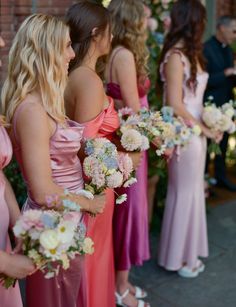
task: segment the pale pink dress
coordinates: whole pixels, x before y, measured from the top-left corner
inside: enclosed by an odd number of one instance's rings
[[[8,234],[9,220],[9,212],[7,204],[5,200],[5,181],[2,170],[10,161],[12,156],[12,146],[9,138],[4,128],[0,124],[0,250],[7,251],[9,252],[11,249],[10,242]],[[14,288],[5,289],[1,284],[0,287],[0,307],[22,307],[22,303],[18,282]]]
[[[26,278],[26,297],[27,307],[86,307],[86,284],[83,257],[78,256],[70,262],[70,268],[66,270],[61,269],[58,276],[46,280],[40,270]],[[82,189],[84,185],[82,175],[82,170],[80,161],[77,155],[81,145],[81,141],[83,133],[83,127],[74,121],[68,120],[66,127],[56,124],[56,130],[49,142],[52,177],[53,181],[60,187],[67,189],[71,192],[75,192]],[[21,147],[18,138],[15,127],[16,127],[17,118],[22,109],[27,107],[30,102],[24,101],[17,109],[14,115],[13,124],[13,144],[14,153],[16,157],[23,174],[24,179],[26,183],[28,192],[28,198],[23,210],[32,209],[39,209],[40,207],[33,199],[31,194],[30,187],[27,181],[27,177],[24,172],[24,167],[22,159]]]
[[[180,150],[179,154],[175,153],[169,162],[168,167],[168,188],[163,221],[162,226],[160,242],[158,249],[158,260],[159,264],[168,270],[179,270],[184,262],[191,268],[196,267],[196,263],[199,256],[204,257],[208,257],[208,245],[206,221],[206,214],[204,190],[204,173],[206,150],[206,139],[202,136],[194,136],[186,149]],[[161,77],[164,84],[164,94],[166,89],[166,80],[164,70],[164,66],[172,53],[178,53],[184,66],[183,101],[185,107],[196,119],[200,120],[203,107],[203,96],[206,86],[208,78],[208,74],[204,72],[197,74],[197,86],[196,93],[190,90],[186,83],[190,74],[190,65],[188,59],[178,50],[174,49],[167,53],[165,59],[160,68]]]

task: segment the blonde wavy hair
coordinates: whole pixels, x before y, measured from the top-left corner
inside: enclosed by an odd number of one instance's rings
[[[52,16],[40,14],[35,14],[30,16],[23,22],[14,39],[9,54],[8,74],[3,86],[1,98],[2,102],[2,110],[7,122],[11,122],[15,111],[17,107],[25,98],[30,93],[36,91],[40,93],[43,107],[48,114],[58,122],[65,122],[64,94],[67,78],[63,63],[63,56],[66,46],[66,36],[69,30],[64,22]]]
[[[132,52],[135,60],[137,73],[138,77],[146,76],[148,71],[147,65],[149,53],[147,47],[146,48],[147,31],[144,26],[145,13],[143,1],[139,0],[111,0],[110,4],[108,5],[108,9],[111,13],[112,17],[112,35],[113,33],[112,49],[119,45],[123,46]]]

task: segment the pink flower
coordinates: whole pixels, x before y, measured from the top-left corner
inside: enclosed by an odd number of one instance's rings
[[[63,216],[63,220],[67,221],[71,221],[72,223],[76,225],[79,224],[80,218],[81,218],[81,214],[79,212],[73,211],[72,211],[65,213]]]
[[[128,156],[130,155],[121,153],[120,155],[119,153],[118,162],[119,168],[122,173],[124,177],[124,180],[127,180],[132,172],[133,170],[133,164],[132,159]]]
[[[119,115],[124,116],[129,115],[133,115],[134,113],[133,109],[131,108],[125,107],[120,109],[119,110]]]

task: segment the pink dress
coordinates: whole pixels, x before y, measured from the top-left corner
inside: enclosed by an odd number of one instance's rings
[[[142,265],[144,261],[150,259],[149,242],[148,208],[147,189],[147,171],[148,167],[147,152],[144,152],[142,160],[136,172],[137,183],[133,184],[131,187],[124,189],[117,189],[117,192],[120,196],[123,192],[127,194],[127,201],[118,206],[115,206],[113,221],[114,253],[115,255],[115,268],[120,271],[125,270],[130,270],[132,265]],[[114,52],[111,58],[110,63],[109,81],[107,84],[107,92],[112,98],[120,100],[123,104],[122,97],[122,93],[119,84],[114,83],[112,79],[112,67],[114,59],[118,52],[125,47],[119,47]],[[148,108],[147,92],[150,87],[150,81],[147,77],[142,84],[138,84],[138,90],[140,101],[140,107],[144,107]],[[125,105],[121,105],[117,107],[125,107]]]
[[[115,289],[114,264],[112,229],[112,220],[114,208],[114,192],[110,189],[106,189],[106,204],[104,212],[95,218],[90,217],[88,218],[87,235],[93,239],[95,251],[93,255],[86,257],[85,261],[87,277],[88,307],[111,307],[115,306],[115,299],[114,295]],[[85,123],[84,136],[86,138],[105,137],[111,139],[113,133],[119,126],[119,121],[117,113],[114,108],[114,104],[112,99],[110,99],[110,103],[107,109],[103,111],[95,118],[89,122]]]
[[[5,200],[5,182],[2,170],[10,161],[12,156],[12,146],[9,138],[4,128],[0,124],[0,250],[7,251],[9,252],[11,250],[10,241],[8,236],[9,218],[9,213],[7,204]],[[5,307],[23,307],[19,289],[18,282],[14,288],[5,289],[1,284],[0,287],[0,306]]]
[[[66,270],[61,269],[57,277],[49,279],[45,279],[42,273],[38,271],[26,279],[26,297],[27,307],[76,307],[79,300],[79,307],[86,307],[86,283],[85,279],[83,257],[79,256],[70,262],[70,268]],[[50,140],[50,154],[52,177],[54,182],[61,187],[67,189],[71,192],[75,192],[83,188],[82,170],[80,161],[77,155],[79,150],[83,132],[83,127],[75,122],[68,120],[66,128],[56,124],[56,130]],[[17,136],[15,128],[17,119],[19,112],[29,104],[34,102],[23,102],[16,110],[13,121],[14,143],[14,153],[22,170],[23,176],[27,186],[28,194],[28,198],[24,207],[24,211],[30,208],[35,209],[41,207],[33,200],[24,170],[22,160],[21,148]]]
[[[170,161],[168,167],[169,178],[167,196],[160,240],[158,260],[159,264],[168,270],[179,270],[185,262],[190,268],[194,268],[199,256],[204,257],[208,257],[208,244],[206,222],[206,215],[204,189],[204,173],[206,150],[206,139],[202,136],[194,136],[187,148],[181,151],[179,155],[175,154]],[[190,74],[190,65],[186,57],[178,50],[172,50],[167,53],[160,70],[162,80],[166,89],[166,81],[164,71],[164,66],[173,52],[179,54],[184,67],[183,102],[186,108],[196,119],[200,120],[203,107],[203,96],[206,86],[208,78],[208,74],[204,72],[197,74],[197,86],[195,95],[187,86],[186,83]]]

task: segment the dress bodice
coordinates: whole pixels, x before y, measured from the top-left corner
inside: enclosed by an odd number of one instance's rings
[[[187,86],[187,82],[190,76],[190,65],[189,61],[185,55],[181,51],[177,49],[171,49],[166,55],[164,60],[161,64],[160,69],[161,79],[164,83],[164,105],[166,102],[166,80],[164,67],[168,60],[170,56],[174,53],[179,54],[184,69],[183,90],[183,102],[186,108],[191,114],[191,115],[197,119],[200,119],[203,109],[203,98],[207,83],[208,79],[208,73],[206,72],[197,73],[197,83],[195,91]]]
[[[115,132],[119,127],[119,120],[118,115],[114,107],[114,102],[112,98],[108,97],[109,99],[109,106],[100,113],[93,119],[83,124],[84,128],[84,135],[82,135],[86,138],[103,137],[111,138],[114,131]]]
[[[83,187],[83,183],[82,170],[81,164],[77,154],[81,146],[81,142],[83,133],[83,126],[71,120],[67,120],[65,127],[57,123],[55,132],[51,137],[49,146],[52,177],[53,181],[61,187],[67,189],[71,192],[75,192]],[[18,109],[15,113],[13,123],[15,144],[14,145],[14,153],[22,171],[25,182],[27,186],[28,194],[32,205],[38,205],[33,202],[29,185],[27,179],[27,177],[24,171],[22,160],[21,148],[17,140],[17,135],[15,129],[15,125],[18,113]]]

